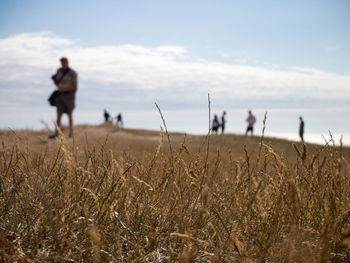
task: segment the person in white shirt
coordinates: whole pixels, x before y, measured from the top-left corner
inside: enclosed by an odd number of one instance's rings
[[[218,128],[219,130],[220,124],[218,118],[218,116],[216,115],[214,115],[214,118],[212,122],[212,132],[216,134],[218,133]]]
[[[245,134],[247,137],[249,130],[251,133],[252,136],[253,134],[254,127],[253,129],[253,127],[256,121],[256,119],[254,115],[253,115],[251,110],[248,111],[248,116],[246,120],[246,121],[248,124],[248,126]]]

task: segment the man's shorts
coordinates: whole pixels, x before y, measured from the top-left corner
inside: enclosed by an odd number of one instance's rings
[[[71,114],[75,106],[75,92],[73,91],[70,91],[66,92],[61,92],[58,96],[56,100],[56,102],[57,112]]]
[[[247,132],[251,131],[252,133],[253,131],[253,126],[248,126],[247,128]]]

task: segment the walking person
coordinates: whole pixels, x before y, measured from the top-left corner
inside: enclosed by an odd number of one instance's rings
[[[59,92],[56,98],[57,116],[57,126],[61,128],[61,119],[63,114],[65,113],[68,115],[69,123],[69,137],[73,137],[73,118],[72,114],[75,107],[75,96],[77,89],[77,74],[74,70],[69,67],[69,63],[67,57],[60,58],[61,66],[53,76],[51,77]],[[58,136],[58,131],[56,130],[55,134],[51,135],[50,138],[54,138],[54,137]]]
[[[223,111],[223,113],[221,117],[221,126],[220,124],[221,128],[221,134],[223,134],[225,129],[226,121],[225,117],[226,115],[226,111]]]
[[[212,122],[212,128],[211,128],[213,133],[217,134],[220,124],[218,118],[218,117],[215,113],[214,118]]]
[[[299,135],[301,139],[301,142],[304,142],[304,137],[303,139],[304,133],[304,127],[305,125],[302,117],[300,115],[299,120],[300,120],[299,129]]]
[[[253,134],[254,129],[254,125],[256,121],[256,119],[254,115],[253,115],[251,110],[248,111],[248,116],[246,120],[246,121],[248,124],[248,126],[245,134],[247,137],[249,130],[251,133],[251,137]]]

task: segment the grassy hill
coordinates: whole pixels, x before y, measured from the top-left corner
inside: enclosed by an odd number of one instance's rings
[[[110,262],[350,262],[350,252],[348,244],[350,236],[350,176],[349,171],[350,149],[346,147],[338,148],[331,143],[324,146],[296,143],[280,139],[242,136],[230,134],[225,135],[199,136],[143,130],[121,129],[109,125],[91,126],[82,125],[75,128],[74,139],[61,138],[53,140],[47,139],[48,131],[1,131],[0,162],[1,181],[0,188],[0,261]]]

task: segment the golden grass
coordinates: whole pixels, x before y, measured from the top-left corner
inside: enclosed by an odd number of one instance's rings
[[[74,140],[67,140],[62,136],[59,140],[47,141],[45,132],[19,131],[1,131],[2,142],[0,154],[0,261],[7,262],[223,262],[350,262],[350,176],[349,171],[350,149],[341,147],[309,145],[268,138],[223,135],[211,136],[209,143],[207,136],[186,136],[182,134],[168,134],[169,138],[160,132],[120,129],[106,125],[77,127]]]

